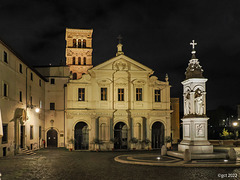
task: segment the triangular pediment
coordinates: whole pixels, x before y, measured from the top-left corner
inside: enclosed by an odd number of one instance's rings
[[[153,70],[142,64],[132,59],[127,56],[123,55],[119,55],[104,62],[92,68],[92,70],[121,70],[138,71],[142,71],[153,72]]]

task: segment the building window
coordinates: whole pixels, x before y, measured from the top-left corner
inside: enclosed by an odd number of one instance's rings
[[[76,39],[73,39],[73,46],[75,49],[76,45]]]
[[[136,101],[142,101],[142,88],[136,88]]]
[[[30,78],[33,82],[33,73],[31,71]]]
[[[30,98],[30,105],[33,105],[33,100],[31,95]]]
[[[4,62],[7,63],[8,63],[8,56],[7,52],[4,51]]]
[[[39,79],[39,85],[41,88],[41,79]]]
[[[8,142],[8,124],[3,124],[3,130],[2,143],[3,144]]]
[[[124,89],[118,89],[118,101],[124,101]]]
[[[83,60],[83,64],[86,65],[86,57],[84,57]]]
[[[22,70],[22,64],[19,64],[19,72],[22,73],[23,73]]]
[[[83,43],[83,48],[86,48],[86,40],[84,38]]]
[[[4,83],[3,84],[3,95],[4,97],[8,97],[8,84]]]
[[[30,125],[30,138],[32,141],[33,137],[33,125]]]
[[[42,136],[41,135],[41,126],[39,126],[39,138],[40,140]]]
[[[161,102],[161,93],[160,95],[161,91],[159,90],[155,90],[155,102]]]
[[[73,78],[74,80],[77,79],[77,73],[73,73]]]
[[[75,57],[71,58],[73,59],[73,65],[75,65]]]
[[[81,48],[81,39],[78,39],[78,48]]]
[[[78,101],[85,101],[85,88],[78,88]]]
[[[81,57],[78,57],[78,65],[81,65]]]
[[[107,99],[107,88],[101,88],[101,99],[102,101],[106,101]]]
[[[55,110],[55,103],[50,103],[50,110]]]
[[[39,108],[42,108],[42,101],[40,99],[39,104]]]
[[[51,84],[55,84],[55,79],[51,79],[50,82]]]
[[[22,102],[22,91],[20,91],[19,94],[19,101]]]

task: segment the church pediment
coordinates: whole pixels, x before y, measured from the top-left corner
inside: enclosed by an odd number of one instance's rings
[[[109,70],[126,71],[147,71],[151,73],[153,73],[153,70],[142,64],[124,55],[120,55],[106,61],[105,62],[94,67],[92,70]]]

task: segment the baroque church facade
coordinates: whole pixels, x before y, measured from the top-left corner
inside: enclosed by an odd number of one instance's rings
[[[179,102],[177,98],[170,98],[170,86],[167,74],[163,82],[153,75],[153,70],[125,55],[122,49],[122,44],[118,43],[116,56],[98,65],[93,67],[92,62],[92,29],[70,29],[66,28],[66,65],[60,66],[43,66],[35,68],[43,79],[44,91],[41,112],[44,113],[44,124],[41,130],[43,134],[34,141],[39,142],[38,148],[42,146],[42,139],[45,139],[47,147],[65,147],[75,150],[95,150],[100,148],[102,150],[123,149],[140,149],[159,148],[166,143],[166,139],[172,138],[173,143],[176,143],[179,138]],[[28,119],[22,123],[23,127],[28,121]],[[30,146],[31,143],[25,143],[25,146]]]

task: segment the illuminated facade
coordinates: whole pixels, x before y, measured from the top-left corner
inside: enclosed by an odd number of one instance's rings
[[[176,142],[179,136],[179,129],[177,125],[179,121],[178,101],[173,99],[172,108],[170,100],[170,87],[167,74],[163,81],[158,80],[157,76],[153,76],[153,70],[123,54],[121,42],[117,46],[117,51],[116,56],[94,67],[92,64],[92,29],[70,29],[66,28],[66,65],[62,66],[46,66],[38,67],[36,71],[30,68],[11,52],[9,52],[12,65],[4,62],[4,46],[1,46],[1,80],[2,86],[1,93],[2,97],[0,106],[3,118],[3,124],[8,124],[7,131],[8,131],[7,142],[0,145],[3,152],[3,147],[10,147],[10,152],[14,152],[14,146],[32,149],[39,148],[42,144],[42,139],[45,139],[47,147],[65,147],[76,150],[95,150],[100,148],[101,150],[124,149],[137,149],[160,148],[173,133],[173,141]],[[4,97],[4,82],[8,82],[9,90],[11,87],[11,99]],[[33,110],[37,107],[42,108],[39,115]],[[21,90],[23,102],[18,102],[19,94]],[[19,63],[22,64],[23,73],[18,72],[20,67]],[[14,116],[14,109],[20,109],[19,113]],[[14,82],[9,80],[15,78]],[[16,142],[14,138],[19,139]],[[175,114],[171,115],[174,110]]]

